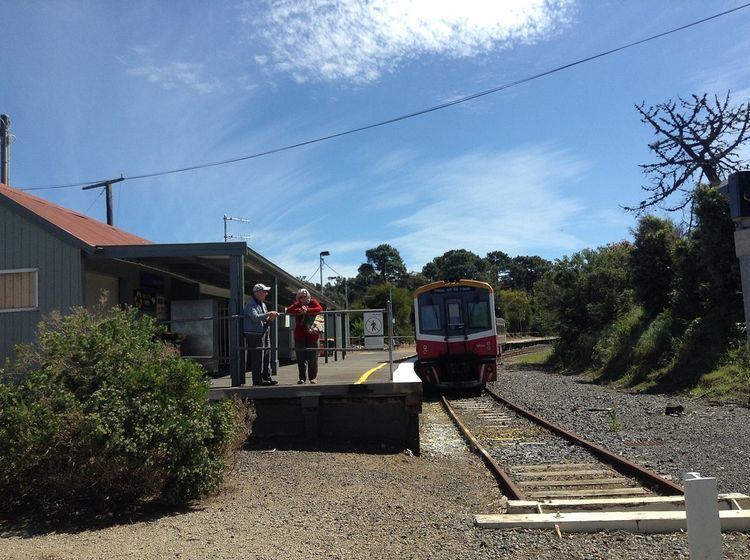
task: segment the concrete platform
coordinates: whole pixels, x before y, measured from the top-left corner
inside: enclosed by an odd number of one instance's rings
[[[348,352],[345,359],[339,354],[337,361],[331,356],[327,365],[323,357],[319,358],[318,384],[297,385],[298,372],[296,363],[280,366],[274,379],[279,383],[275,386],[251,386],[231,387],[229,376],[212,380],[211,399],[216,400],[236,396],[253,401],[257,414],[251,438],[266,437],[313,440],[318,438],[342,441],[375,443],[408,448],[415,454],[419,454],[419,416],[422,404],[422,386],[413,369],[413,348],[393,352],[394,360],[404,360],[393,364],[394,378],[391,382],[387,351]]]

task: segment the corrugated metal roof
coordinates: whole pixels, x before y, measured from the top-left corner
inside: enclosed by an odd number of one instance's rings
[[[63,207],[20,190],[0,183],[0,195],[16,203],[50,224],[66,232],[90,247],[116,245],[136,245],[151,244],[152,242],[125,231]]]

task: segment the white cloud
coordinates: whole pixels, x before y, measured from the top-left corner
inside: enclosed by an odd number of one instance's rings
[[[131,50],[141,61],[135,62],[122,58],[121,62],[128,66],[127,73],[132,76],[145,78],[148,82],[157,84],[166,89],[187,87],[201,94],[208,94],[222,89],[223,85],[220,80],[207,74],[202,64],[178,61],[169,62],[162,64],[156,64],[150,58],[150,51],[142,47],[137,47]]]
[[[431,168],[423,167],[412,178],[419,187],[420,207],[392,222],[394,236],[389,242],[399,248],[409,267],[418,269],[426,262],[448,250],[464,248],[482,256],[491,250],[502,250],[510,254],[530,254],[541,252],[574,250],[586,245],[579,237],[567,231],[576,231],[586,208],[570,191],[571,186],[582,180],[590,164],[570,153],[542,146],[496,153],[475,152]]]
[[[374,0],[366,2],[361,0],[268,0],[261,9],[255,2],[246,2],[241,20],[267,42],[270,53],[254,57],[261,66],[267,63],[278,72],[290,72],[296,81],[318,80],[325,81],[344,80],[356,83],[372,83],[403,61],[425,54],[436,54],[452,58],[469,57],[495,50],[509,48],[518,43],[529,43],[543,39],[568,24],[574,0],[509,0],[492,2],[485,0]]]

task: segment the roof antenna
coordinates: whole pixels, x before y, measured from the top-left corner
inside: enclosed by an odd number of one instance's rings
[[[248,219],[236,217],[233,217],[226,215],[223,216],[224,226],[224,241],[226,242],[230,239],[236,238],[249,240],[251,236],[247,235],[231,235],[227,233],[227,221],[236,221],[244,223],[248,223],[252,222]]]
[[[0,182],[9,186],[9,172],[10,150],[10,145],[14,138],[10,131],[10,120],[7,114],[0,114]]]

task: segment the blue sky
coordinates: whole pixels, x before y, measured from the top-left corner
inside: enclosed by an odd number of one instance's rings
[[[475,1],[351,2],[347,1],[117,2],[0,0],[4,37],[0,58],[0,110],[11,117],[11,185],[21,188],[56,185],[157,172],[248,155],[388,119],[533,75],[737,6],[741,1]],[[224,214],[250,219],[248,224],[230,223],[230,234],[250,234],[249,246],[296,275],[313,276],[321,250],[331,251],[327,261],[339,273],[353,277],[367,249],[388,242],[397,248],[411,271],[448,250],[462,248],[483,256],[489,251],[554,258],[626,238],[636,219],[619,207],[640,202],[643,177],[637,164],[651,162],[647,146],[653,135],[640,121],[634,103],[654,104],[691,94],[732,92],[737,104],[750,98],[750,8],[722,18],[480,99],[383,127],[268,156],[219,167],[119,183],[114,196],[116,226],[160,243],[222,241]],[[37,195],[104,221],[104,200],[95,192],[73,188],[32,191]]]

